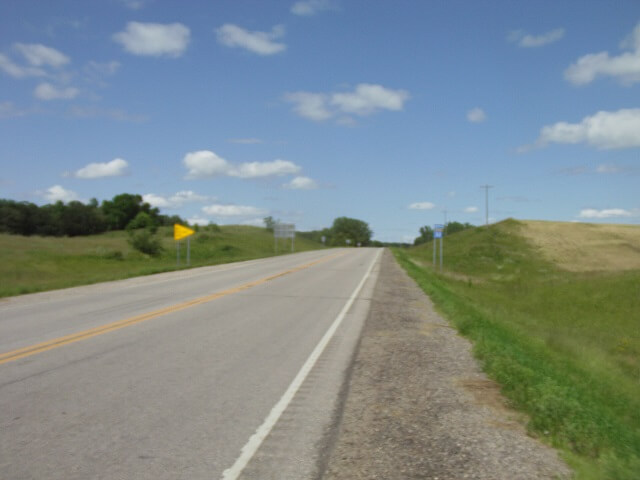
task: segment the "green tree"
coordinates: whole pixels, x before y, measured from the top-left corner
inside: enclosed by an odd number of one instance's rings
[[[263,219],[265,226],[268,231],[273,232],[275,226],[277,222],[272,216],[268,216]]]
[[[424,226],[419,228],[420,235],[414,239],[414,245],[418,245],[426,243],[432,240],[433,238],[434,233],[433,229],[429,226]]]
[[[148,203],[143,202],[142,196],[138,194],[132,194],[125,193],[114,196],[112,200],[104,200],[101,208],[106,218],[108,225],[111,230],[123,230],[136,216],[141,211],[146,213],[154,217],[158,217],[158,209],[152,209]]]
[[[372,232],[367,223],[361,220],[345,217],[340,217],[335,219],[331,228],[331,236],[330,240],[332,245],[341,246],[345,245],[347,240],[350,240],[351,245],[357,245],[358,243],[364,246],[368,245],[371,240]]]
[[[445,227],[444,231],[445,235],[450,235],[470,228],[474,228],[472,224],[466,223],[462,223],[455,221],[446,224]]]
[[[141,211],[127,224],[126,229],[128,232],[132,232],[134,230],[145,229],[149,230],[152,234],[156,233],[158,227],[157,222],[151,215],[143,211]]]
[[[70,236],[90,235],[102,232],[106,230],[106,221],[102,215],[101,211],[91,204],[86,205],[78,201],[71,201],[66,205],[57,203],[54,210],[56,214],[56,219],[60,227],[62,234]]]

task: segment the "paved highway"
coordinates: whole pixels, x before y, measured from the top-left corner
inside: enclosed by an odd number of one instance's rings
[[[203,268],[0,300],[0,479],[214,479],[259,478],[296,479],[313,478],[321,467],[324,450],[330,441],[343,380],[361,330],[376,279],[380,249],[332,249],[214,267]]]

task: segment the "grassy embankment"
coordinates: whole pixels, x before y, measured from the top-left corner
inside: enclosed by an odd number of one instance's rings
[[[459,233],[445,239],[444,273],[432,269],[432,243],[405,251],[395,250],[396,257],[452,323],[474,343],[474,351],[488,373],[502,385],[502,391],[514,407],[529,413],[529,431],[559,448],[580,479],[640,479],[640,227],[508,221]]]
[[[87,284],[167,271],[176,270],[176,250],[172,228],[166,227],[159,230],[158,234],[162,239],[164,250],[158,257],[150,257],[134,250],[128,243],[126,232],[120,231],[85,237],[28,237],[0,234],[0,297]],[[205,227],[191,237],[191,266],[211,265],[274,256],[274,235],[263,228],[245,226],[221,226],[218,231],[212,231]],[[295,242],[296,252],[324,248],[321,244],[298,237]],[[279,253],[290,252],[290,240],[280,240]],[[181,262],[184,269],[186,258],[186,239],[181,244]]]

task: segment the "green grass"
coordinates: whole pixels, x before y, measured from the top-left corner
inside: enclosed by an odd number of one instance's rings
[[[539,251],[521,234],[522,224],[512,219],[495,225],[462,232],[445,239],[445,268],[442,273],[432,268],[432,243],[406,251],[395,250],[396,257],[407,271],[431,297],[438,307],[462,333],[474,342],[474,351],[488,373],[502,385],[503,391],[514,407],[529,413],[529,431],[562,450],[578,479],[640,479],[640,271],[575,273],[563,270],[544,260]]]
[[[0,297],[63,288],[167,271],[176,270],[176,248],[171,227],[160,228],[158,234],[162,240],[164,251],[157,257],[150,257],[132,249],[128,243],[126,232],[113,232],[93,236],[68,238],[50,237],[26,237],[14,235],[0,234]],[[220,227],[216,232],[203,229],[191,237],[191,267],[197,267],[266,257],[275,255],[273,234],[263,228],[233,225]],[[295,247],[296,252],[323,248],[322,245],[303,238],[296,238]],[[290,252],[290,241],[280,240],[279,253]],[[185,268],[186,254],[186,239],[181,244],[181,268]]]

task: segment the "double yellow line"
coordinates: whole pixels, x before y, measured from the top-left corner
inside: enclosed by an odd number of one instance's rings
[[[283,271],[279,273],[250,282],[219,292],[167,307],[124,319],[68,335],[0,354],[0,364],[6,363],[53,349],[140,323],[149,320],[168,314],[180,311],[194,306],[203,304],[225,296],[231,295],[246,290],[273,280],[305,269],[345,254],[339,253]]]

